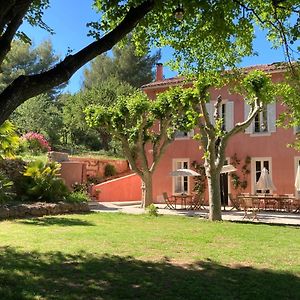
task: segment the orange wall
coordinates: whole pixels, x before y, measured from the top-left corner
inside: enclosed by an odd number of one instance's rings
[[[134,201],[141,201],[141,180],[139,176],[134,173],[130,175],[111,180],[94,186],[93,189],[93,194],[97,194],[97,201],[106,202],[111,202]]]
[[[300,153],[286,146],[294,141],[295,135],[292,129],[277,128],[275,132],[268,136],[259,135],[253,136],[249,134],[241,133],[231,138],[226,150],[226,157],[231,157],[236,153],[239,159],[243,162],[246,156],[255,157],[271,157],[271,169],[273,182],[277,189],[276,193],[281,194],[286,193],[290,193],[294,194],[295,190],[294,186],[295,176],[295,157],[300,155]],[[201,162],[203,153],[199,148],[199,142],[191,139],[185,140],[175,140],[168,148],[161,160],[154,175],[153,183],[154,191],[153,191],[155,202],[162,202],[162,193],[165,192],[172,194],[172,178],[169,174],[172,170],[172,160],[175,158],[189,159],[190,163],[194,160]],[[227,87],[210,90],[212,102],[216,99],[218,95],[222,95],[223,100],[228,99],[234,102],[234,124],[244,120],[244,102],[241,96],[237,94],[230,94]],[[153,88],[144,90],[150,99],[154,99],[156,94],[166,89],[167,87]],[[282,74],[278,73],[272,73],[272,81],[277,82],[282,80]],[[276,104],[276,117],[284,111],[284,107],[279,103]],[[248,187],[244,192],[251,192],[252,174],[247,177]],[[189,178],[191,188],[193,184],[193,178]],[[239,173],[243,163],[237,167]],[[232,186],[230,186],[231,192],[235,193]]]
[[[84,157],[73,157],[70,159],[78,161],[83,162],[86,164],[87,172],[87,176],[90,177],[90,176],[95,177],[103,177],[104,175],[105,166],[108,164],[114,165],[115,169],[118,174],[121,173],[125,172],[129,170],[129,165],[127,161],[128,160],[102,160]]]
[[[84,162],[70,161],[66,161],[64,162],[60,162],[61,166],[60,174],[69,189],[71,190],[74,183],[78,183],[80,184],[86,181],[86,166]]]

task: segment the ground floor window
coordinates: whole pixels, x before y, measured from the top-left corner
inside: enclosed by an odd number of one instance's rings
[[[295,157],[295,185],[296,183],[296,179],[298,168],[299,167],[300,169],[300,157]],[[300,198],[300,190],[297,190],[297,187],[295,187],[295,194],[297,198]]]
[[[257,189],[256,183],[257,183],[261,175],[261,172],[263,168],[266,168],[268,171],[271,177],[272,177],[271,170],[271,158],[252,158],[252,165],[251,169],[253,175],[252,176],[252,192],[257,193],[269,193],[273,191],[268,190],[264,190],[264,191]]]
[[[186,176],[175,176],[173,179],[173,193],[175,194],[184,193],[188,193],[189,191],[189,184],[188,177]],[[186,169],[189,167],[189,163],[188,159],[174,159],[173,162],[173,171],[177,170],[178,169]]]

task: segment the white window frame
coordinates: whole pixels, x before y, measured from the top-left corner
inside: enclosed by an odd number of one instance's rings
[[[295,158],[294,156],[294,183],[296,179],[297,169],[298,165],[300,161],[300,156],[296,156]],[[294,194],[297,198],[297,196],[299,197],[300,195],[300,191],[299,193],[296,189],[296,187],[294,187]]]
[[[269,136],[273,133],[276,132],[276,112],[277,106],[276,102],[274,103],[267,104],[266,109],[267,127],[267,131],[255,132],[255,119],[253,120],[252,121],[250,125],[246,128],[245,132],[246,134],[250,134],[251,137],[262,137]],[[250,110],[250,107],[245,101],[244,106],[244,119],[246,119]],[[264,112],[259,112],[262,118],[263,113]]]
[[[177,169],[177,163],[180,162],[182,163],[187,162],[187,168],[191,167],[190,166],[190,159],[188,158],[177,158],[172,160],[172,171],[178,170]],[[173,176],[172,181],[172,194],[175,195],[179,195],[183,193],[181,192],[175,192],[176,178],[181,177],[186,177],[184,176]],[[190,180],[189,176],[185,176],[187,177],[187,183],[188,187],[186,193],[189,194],[190,194]]]
[[[263,134],[271,132],[269,130],[268,109],[268,108],[269,107],[265,106],[262,111],[258,112],[258,113],[255,117],[253,121],[254,123],[253,130],[253,134]],[[256,131],[255,130],[256,121],[257,117],[259,122],[258,127],[258,128],[260,130]],[[263,131],[263,126],[266,126],[266,129],[264,130]]]
[[[234,102],[229,99],[223,99],[220,106],[219,111],[220,116],[223,120],[223,130],[228,131],[230,131],[234,126]],[[214,109],[215,101],[210,101],[212,102],[206,103],[206,108],[209,115],[209,118],[212,124],[215,125],[214,114]],[[225,110],[223,115],[223,104]]]
[[[251,193],[254,194],[256,193],[256,161],[262,161],[260,162],[267,161],[269,162],[269,174],[271,177],[272,179],[272,157],[252,157],[251,160]],[[273,190],[270,190],[270,193],[273,193]]]

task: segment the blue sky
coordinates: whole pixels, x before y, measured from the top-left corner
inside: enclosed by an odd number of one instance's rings
[[[94,40],[92,38],[87,36],[88,30],[85,24],[91,21],[96,21],[100,18],[92,8],[92,0],[51,0],[51,7],[45,11],[44,22],[54,30],[55,34],[51,35],[47,32],[36,27],[32,27],[24,23],[21,28],[33,41],[34,46],[36,46],[45,40],[49,39],[52,41],[55,52],[62,57],[64,57],[69,49],[71,49],[75,52],[86,46],[86,45]],[[247,66],[257,64],[262,64],[275,62],[284,60],[283,49],[272,50],[263,33],[261,32],[256,32],[257,38],[254,45],[255,50],[259,52],[259,56],[255,57],[245,58],[243,61],[242,66]],[[82,74],[83,68],[74,74],[66,88],[66,91],[75,92],[80,89],[83,77]],[[161,62],[163,63],[167,61],[171,58],[171,51],[167,49],[163,49]],[[176,75],[176,73],[164,67],[164,74],[166,78]]]

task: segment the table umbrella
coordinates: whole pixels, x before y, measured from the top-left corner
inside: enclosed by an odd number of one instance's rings
[[[262,190],[263,192],[267,190],[276,190],[276,188],[273,183],[270,175],[269,174],[268,170],[265,168],[263,168],[261,172],[260,178],[256,184],[258,190]]]
[[[171,172],[170,175],[173,176],[200,176],[202,175],[193,170],[189,169],[178,169],[176,170]]]
[[[228,165],[224,165],[222,168],[220,173],[228,173],[237,171],[237,170],[233,165],[229,164]]]

